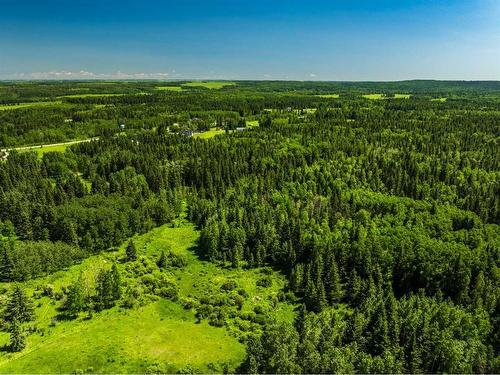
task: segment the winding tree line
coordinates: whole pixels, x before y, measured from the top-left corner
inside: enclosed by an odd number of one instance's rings
[[[289,289],[303,304],[294,323],[271,322],[260,337],[250,337],[247,359],[240,371],[255,372],[499,372],[500,322],[500,227],[500,113],[497,99],[461,99],[444,104],[421,99],[397,101],[340,100],[326,103],[322,100],[289,95],[240,93],[229,89],[221,93],[197,92],[189,95],[149,96],[143,113],[157,110],[164,104],[185,111],[174,115],[180,118],[204,118],[210,121],[239,121],[249,115],[259,120],[260,127],[207,140],[168,134],[164,117],[155,131],[147,130],[125,136],[103,136],[100,140],[75,145],[65,154],[48,153],[39,161],[34,154],[13,154],[0,166],[1,272],[2,280],[24,280],[68,266],[90,254],[116,246],[131,235],[170,221],[181,211],[181,201],[187,198],[190,218],[201,228],[200,250],[207,259],[234,267],[273,265],[288,275]],[[69,101],[89,104],[100,100],[118,102],[121,115],[140,110],[135,98],[128,97],[76,98]],[[220,112],[199,113],[207,109]]]

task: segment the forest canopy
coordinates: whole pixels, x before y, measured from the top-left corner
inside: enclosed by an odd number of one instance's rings
[[[253,373],[500,373],[500,86],[498,82],[413,81],[392,83],[264,82],[239,81],[217,89],[188,85],[179,90],[157,90],[158,82],[99,84],[82,82],[0,83],[0,146],[10,150],[0,163],[0,277],[2,282],[23,282],[61,270],[127,242],[132,236],[176,220],[183,211],[201,232],[197,252],[202,259],[230,269],[272,267],[287,278],[279,302],[295,304],[293,320],[260,320],[261,326],[240,337],[248,353],[237,371]],[[113,306],[120,298],[118,268],[108,269],[100,277],[95,301],[96,311]],[[181,267],[186,260],[162,257],[156,261],[160,270],[147,282],[159,297],[176,300],[174,282],[167,276],[157,276],[173,264]],[[13,147],[84,139],[60,152],[35,153]],[[69,304],[76,315],[85,309],[75,288]],[[222,312],[210,321],[218,327],[229,325]],[[127,247],[127,261],[138,261],[133,243]],[[273,282],[263,276],[258,286],[267,287]],[[74,88],[85,88],[85,95],[71,95]],[[382,95],[379,101],[362,96],[375,93]],[[10,323],[18,338],[20,322]],[[50,105],[14,106],[45,101]],[[198,309],[199,320],[211,314]]]

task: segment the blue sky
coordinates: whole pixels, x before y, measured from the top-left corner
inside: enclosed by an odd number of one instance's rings
[[[74,78],[255,79],[344,80],[459,79],[500,79],[500,0],[331,0],[327,1],[267,0],[228,1],[160,0],[69,0],[62,1],[2,0],[0,16],[0,79],[23,78]]]

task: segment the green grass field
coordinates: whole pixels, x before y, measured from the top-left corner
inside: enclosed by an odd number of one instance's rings
[[[384,94],[366,94],[362,95],[363,98],[371,100],[375,100],[394,99],[410,99],[411,95],[409,94],[403,94],[397,93],[392,96],[387,96]]]
[[[154,88],[156,89],[154,90],[167,91],[175,91],[177,92],[182,91],[182,87],[178,86],[159,86]]]
[[[365,94],[361,97],[371,100],[380,100],[385,98],[385,95],[383,94]]]
[[[19,152],[36,152],[38,156],[40,159],[42,158],[44,153],[51,152],[64,152],[70,144],[59,144],[61,145],[41,146],[35,146],[32,148],[19,150]]]
[[[70,141],[58,144],[45,145],[33,146],[29,146],[17,148],[17,151],[22,153],[25,152],[36,152],[39,158],[41,159],[45,153],[52,152],[64,152],[71,145],[91,140],[89,139],[85,139],[83,140],[78,140]]]
[[[247,121],[246,122],[246,126],[250,128],[254,127],[258,127],[259,125],[259,121],[257,120],[249,120]]]
[[[431,99],[431,101],[438,102],[446,102],[447,100],[447,98],[443,97],[441,98],[437,98]]]
[[[182,85],[182,86],[191,87],[204,87],[210,89],[220,89],[226,86],[233,86],[237,84],[235,82],[221,81],[208,81],[206,82],[191,82],[183,84]]]
[[[53,106],[62,104],[62,102],[60,101],[47,101],[45,102],[21,103],[9,105],[5,104],[0,104],[0,111],[5,110],[13,110],[23,108],[38,107],[49,106]]]
[[[210,130],[203,132],[199,133],[195,133],[193,136],[197,138],[206,139],[212,138],[213,137],[217,135],[224,134],[226,130],[217,128],[211,128]]]
[[[136,373],[145,372],[159,364],[160,371],[174,372],[184,368],[192,368],[207,371],[210,363],[229,363],[235,366],[244,358],[244,347],[223,329],[209,326],[206,321],[196,325],[194,314],[185,310],[178,304],[164,300],[160,300],[134,310],[122,311],[115,309],[104,311],[90,320],[77,320],[62,323],[51,328],[45,337],[30,338],[30,345],[22,353],[4,356],[0,365],[0,373],[73,373],[79,371],[105,373]]]
[[[338,94],[322,94],[318,95],[315,95],[322,98],[328,98],[337,99],[341,96]]]
[[[230,318],[225,326],[220,328],[209,325],[205,319],[197,323],[193,309],[184,309],[179,302],[174,302],[156,297],[148,303],[134,309],[126,309],[116,306],[111,309],[97,313],[88,321],[82,313],[76,320],[60,320],[54,325],[51,321],[57,313],[56,308],[60,304],[46,297],[35,300],[37,318],[33,324],[39,329],[27,337],[27,347],[20,353],[0,352],[0,373],[63,373],[86,372],[104,373],[185,372],[220,372],[223,365],[232,372],[243,361],[245,353],[244,346],[237,339],[241,322],[239,318]],[[258,304],[270,315],[290,321],[294,316],[293,305],[286,303],[271,304],[285,284],[285,277],[271,270],[272,286],[265,288],[256,285],[256,280],[262,276],[263,269],[238,269],[222,268],[214,264],[199,259],[194,250],[199,233],[191,223],[180,217],[173,226],[165,225],[142,235],[135,235],[134,240],[140,256],[157,257],[162,250],[169,251],[187,259],[187,266],[173,271],[179,288],[179,300],[186,298],[194,299],[218,293],[225,282],[232,280],[249,294],[241,310],[251,312]],[[38,287],[49,284],[53,285],[56,291],[76,280],[79,274],[97,270],[104,265],[109,265],[123,256],[125,243],[119,250],[91,257],[79,264],[57,273],[23,283],[24,287],[29,294]],[[10,336],[3,331],[0,335],[0,347],[5,346]],[[118,264],[121,269],[126,265]]]

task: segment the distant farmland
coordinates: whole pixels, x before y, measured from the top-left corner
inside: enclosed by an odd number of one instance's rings
[[[210,89],[220,89],[227,86],[235,86],[236,84],[235,82],[217,81],[210,81],[206,82],[191,82],[183,84],[182,85],[182,86],[189,87],[204,87]]]

